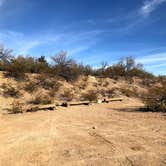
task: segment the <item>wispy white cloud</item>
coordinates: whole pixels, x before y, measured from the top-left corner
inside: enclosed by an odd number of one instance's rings
[[[145,56],[138,58],[136,58],[136,61],[142,63],[147,70],[152,72],[157,75],[159,74],[166,75],[166,52],[160,52],[162,53],[158,53]]]
[[[23,42],[26,43],[21,47],[18,49],[19,52],[23,54],[28,54],[30,50],[40,45],[42,43],[40,41],[36,40],[32,41]]]
[[[69,54],[73,56],[75,54],[86,50],[93,46],[97,41],[97,36],[103,32],[97,31],[88,31],[76,33],[72,32],[64,33],[47,33],[49,32],[29,36],[19,32],[5,30],[0,32],[0,42],[6,46],[7,47],[14,49],[15,53],[18,54],[29,54],[33,53],[33,50],[38,50],[39,55],[41,47],[43,52],[45,46],[47,46],[46,50],[49,52],[49,46],[51,46],[51,50],[55,52],[60,50],[58,49],[65,49]]]
[[[166,67],[166,62],[164,63],[153,65],[151,65],[150,68],[155,68]],[[166,69],[165,68],[165,70],[166,70]]]
[[[16,50],[16,52],[21,54],[28,53],[29,50],[36,46],[40,44],[40,42],[36,40],[32,39],[34,40],[27,39],[23,33],[13,31],[5,30],[6,31],[1,31],[0,34],[0,41],[7,47],[14,49],[15,52]]]
[[[68,48],[68,52],[70,56],[75,56],[79,53],[83,52],[84,51],[88,51],[86,50],[90,49],[93,44],[94,43],[90,44],[89,43],[86,47],[85,45],[76,47],[77,48],[69,49]]]
[[[156,19],[154,20],[146,20],[147,16],[151,16],[150,15],[153,11],[157,9],[157,7],[165,2],[166,2],[166,0],[145,0],[142,6],[139,8],[130,12],[125,16],[120,17],[118,20],[119,21],[123,22],[124,20],[128,23],[127,24],[122,26],[120,29],[124,32],[124,30],[128,32],[130,32],[130,30],[132,30],[136,28],[141,26],[142,28],[145,24],[146,25],[149,23],[156,21]]]
[[[147,15],[151,14],[151,12],[155,10],[158,6],[165,2],[166,2],[166,0],[146,0],[143,5],[140,9],[140,14],[144,16],[149,16]]]
[[[166,52],[162,52],[164,53],[159,53],[146,56],[140,57],[142,58],[137,58],[137,61],[142,63],[145,64],[149,64],[161,62],[162,64],[165,60],[166,62]]]
[[[111,17],[103,19],[89,19],[88,22],[91,25],[105,24],[116,25],[116,24],[121,25],[121,26],[109,29],[114,33],[115,32],[121,32],[125,33],[126,32],[130,32],[138,27],[142,27],[147,24],[155,21],[158,19],[148,20],[146,19],[153,11],[157,9],[157,7],[165,2],[166,2],[166,0],[144,0],[143,3],[144,4],[140,7],[132,10],[127,13],[119,15],[119,16],[113,18]]]

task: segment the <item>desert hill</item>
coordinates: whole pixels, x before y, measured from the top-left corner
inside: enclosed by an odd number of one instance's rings
[[[18,101],[24,105],[33,104],[43,104],[52,103],[60,101],[70,101],[93,100],[102,99],[106,97],[109,98],[113,97],[134,98],[140,99],[138,97],[142,96],[148,92],[148,86],[144,85],[143,84],[141,79],[135,77],[129,81],[124,79],[120,79],[116,80],[109,78],[99,78],[92,76],[80,76],[76,81],[68,82],[63,79],[50,78],[45,75],[37,74],[27,74],[27,79],[20,81],[18,81],[11,77],[5,77],[4,72],[0,72],[0,101],[1,101],[0,105],[1,109],[4,109],[10,107],[12,103]],[[155,84],[155,86],[162,86],[159,84]]]

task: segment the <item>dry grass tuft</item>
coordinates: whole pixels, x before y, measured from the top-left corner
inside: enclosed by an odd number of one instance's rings
[[[22,113],[23,113],[23,108],[22,104],[18,101],[13,101],[11,109],[9,109],[9,113],[13,114]]]
[[[65,90],[63,94],[62,95],[63,99],[67,101],[72,101],[74,97],[74,95],[72,91],[70,90]]]
[[[30,93],[34,91],[35,89],[36,91],[37,86],[35,82],[28,82],[28,83],[24,85],[24,90]]]
[[[12,86],[8,84],[4,83],[4,85],[3,83],[1,87],[3,90],[3,95],[7,97],[13,97],[17,98],[21,95],[19,91],[19,90]]]

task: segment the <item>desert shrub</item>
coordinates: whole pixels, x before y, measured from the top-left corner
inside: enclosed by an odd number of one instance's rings
[[[79,85],[80,90],[81,89],[85,89],[87,85],[87,82],[82,81]]]
[[[10,57],[10,59],[5,58],[5,60],[1,58],[0,59],[0,69],[6,71],[6,76],[14,77],[16,79],[22,79],[26,78],[25,75],[26,77],[25,73],[46,73],[50,74],[51,72],[51,68],[45,59],[45,57],[44,56],[40,56],[42,57],[35,59],[37,58],[29,57],[25,57],[21,55],[17,56],[19,57]]]
[[[150,86],[154,84],[155,84],[156,80],[152,78],[144,77],[146,78],[142,79],[142,85],[146,86]]]
[[[48,90],[52,90],[56,91],[60,88],[61,84],[56,80],[54,79],[56,78],[52,78],[47,75],[46,75],[40,74],[42,75],[39,75],[37,79],[38,79],[38,85],[42,86],[44,89]]]
[[[14,87],[8,84],[4,84],[6,83],[2,84],[1,88],[2,87],[3,88],[3,92],[4,96],[7,96],[8,98],[8,96],[17,98],[18,97],[21,95],[19,91],[20,90],[18,90]]]
[[[23,79],[24,79],[26,75],[25,74],[26,70],[25,63],[25,59],[22,57],[20,56],[16,58],[12,58],[8,64],[6,64],[6,72],[7,70],[6,75],[6,76],[10,77],[9,76],[14,78],[18,80]]]
[[[88,77],[87,76],[83,77],[80,77],[80,79],[78,79],[82,81],[79,81],[79,82],[78,87],[80,89],[85,89],[87,85]]]
[[[48,93],[48,95],[52,98],[54,98],[56,94],[56,91],[52,90],[51,89]]]
[[[98,97],[98,93],[97,92],[93,90],[89,90],[88,92],[82,95],[83,100],[93,101],[97,101]]]
[[[31,104],[36,104],[34,105],[43,104],[51,104],[52,102],[51,98],[47,95],[37,94],[33,99],[28,102]]]
[[[12,50],[10,49],[3,48],[5,47],[1,44],[0,45],[0,60],[6,60],[12,57],[11,52],[12,54]]]
[[[30,83],[26,83],[24,86],[24,90],[28,92],[33,92],[37,87],[35,82],[28,82]]]
[[[160,82],[163,86],[166,85],[166,76],[158,76],[157,78],[157,82]]]
[[[45,56],[42,56],[40,57],[35,60],[35,65],[36,63],[35,67],[36,73],[44,73],[51,74],[51,69],[46,59],[45,60]]]
[[[136,76],[140,78],[147,78],[152,80],[154,78],[153,74],[147,72],[143,69],[141,68],[136,67],[132,68],[130,71],[129,70],[127,74],[129,77],[133,77]]]
[[[115,90],[117,89],[113,88],[112,89],[108,89],[105,94],[105,96],[110,97],[114,97],[115,95]]]
[[[63,51],[62,51],[61,52],[52,57],[52,58],[54,65],[54,67],[53,65],[55,75],[57,75],[64,78],[64,79],[68,81],[73,79],[74,76],[72,72],[73,68],[76,64],[74,60],[68,57],[67,56],[67,52]]]
[[[85,66],[81,64],[76,63],[73,59],[67,56],[67,52],[61,51],[61,52],[52,57],[53,63],[52,69],[53,69],[55,75],[58,76],[62,77],[63,78],[67,81],[73,81],[77,80],[80,75],[90,75],[88,74],[92,75],[93,74],[93,70],[89,65]]]
[[[65,90],[63,94],[62,95],[63,99],[67,101],[69,101],[73,100],[74,96],[73,92],[70,90]]]
[[[146,110],[156,112],[166,112],[166,86],[162,87],[155,87],[150,89],[148,95],[146,96],[144,101],[146,106]]]
[[[107,87],[109,85],[109,81],[104,81],[104,84],[101,84],[105,87]]]
[[[51,90],[50,88],[48,93],[50,97],[55,97],[55,96],[61,85],[62,84],[56,81],[53,81],[54,84],[53,85]]]
[[[80,71],[80,76],[81,74],[86,76],[91,75],[96,75],[96,71],[93,69],[92,68],[90,65],[85,65],[85,66],[81,64],[78,66],[78,67]]]
[[[104,89],[100,89],[99,91],[99,95],[100,94],[104,97],[113,97],[114,95],[114,89],[110,89],[106,90]]]
[[[106,68],[101,68],[96,71],[97,75],[97,76],[108,77],[115,79],[118,79],[120,77],[125,77],[123,78],[128,79],[134,77],[134,76],[142,78],[147,78],[152,79],[154,78],[153,74],[150,73],[145,71],[143,68],[143,65],[139,63],[136,63],[135,59],[131,56],[123,58],[121,58],[121,59],[118,63],[111,66],[105,67]]]
[[[18,101],[13,101],[11,109],[9,109],[9,112],[13,114],[22,113],[23,113],[23,109],[22,104]]]
[[[105,74],[106,76],[111,78],[116,79],[120,76],[125,76],[125,67],[120,63],[117,64],[109,67],[108,67],[105,72],[107,73]]]
[[[55,91],[59,91],[57,90],[59,89],[61,85],[58,81],[54,80],[47,80],[45,83],[45,87],[44,85],[45,89],[51,89]]]
[[[99,91],[99,95],[100,94],[105,97],[106,95],[106,90],[102,89],[100,89]]]
[[[24,57],[23,55],[16,57],[12,56],[11,52],[13,52],[9,49],[6,49],[2,46],[0,46],[0,70],[1,70],[5,71],[5,75],[8,76],[13,77],[18,80],[26,78],[26,74],[24,73],[37,73],[54,76],[63,78],[67,81],[73,81],[77,80],[79,76],[83,75],[87,76],[89,75],[96,76],[102,78],[109,77],[115,79],[121,78],[122,77],[126,79],[129,79],[136,76],[136,77],[149,79],[154,80],[155,76],[154,75],[150,73],[145,71],[142,64],[136,63],[135,59],[131,56],[126,57],[121,59],[118,63],[114,64],[115,65],[108,66],[106,62],[103,62],[101,68],[97,69],[94,69],[90,66],[77,63],[76,61],[68,56],[67,57],[67,52],[63,51],[59,53],[52,57],[51,57],[53,61],[51,64],[48,63],[44,56],[38,57],[40,58],[28,57]],[[47,81],[45,82],[44,83],[44,88],[49,90],[53,83]],[[163,80],[164,76],[163,78],[159,77],[159,80]],[[146,86],[148,83],[149,85],[148,81],[145,81]],[[165,84],[166,81],[161,81]],[[131,82],[132,84],[132,80],[130,80]]]
[[[136,89],[130,90],[132,89],[125,88],[121,88],[120,90],[122,94],[123,94],[128,97],[138,97],[139,95]]]

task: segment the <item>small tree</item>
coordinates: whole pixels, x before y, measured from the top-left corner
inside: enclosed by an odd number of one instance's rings
[[[54,69],[54,73],[57,75],[62,77],[68,81],[74,80],[77,79],[77,78],[79,74],[79,70],[78,66],[74,60],[68,57],[67,56],[67,52],[62,51],[53,57],[52,58],[52,59],[54,63],[53,67]]]
[[[129,56],[130,57],[126,57],[125,61],[124,64],[125,62],[126,72],[128,72],[134,68],[135,66],[135,61],[133,57]]]
[[[9,76],[13,77],[17,79],[23,79],[25,77],[26,67],[26,63],[25,59],[21,56],[16,57],[18,58],[13,58],[11,59],[9,64],[6,66],[7,74]]]
[[[12,54],[12,50],[10,49],[5,49],[3,45],[0,45],[0,60],[7,60],[11,58],[12,57],[11,52]]]
[[[36,61],[36,72],[39,73],[50,73],[50,69],[51,70],[48,63],[47,64],[47,59],[46,61],[45,56],[43,56],[39,57]]]

